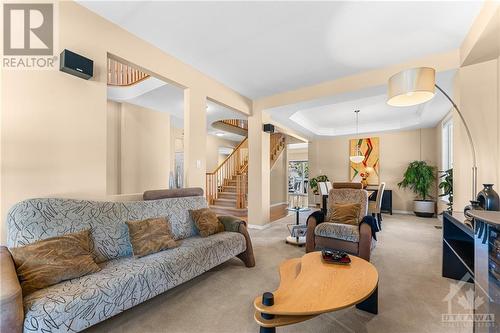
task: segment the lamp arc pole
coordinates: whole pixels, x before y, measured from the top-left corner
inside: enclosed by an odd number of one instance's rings
[[[471,200],[476,200],[477,190],[477,167],[476,152],[471,133],[467,124],[461,112],[456,104],[444,90],[435,83],[435,87],[447,98],[454,108],[458,114],[465,128],[466,132],[469,142],[471,148],[473,165],[472,166],[472,191]]]

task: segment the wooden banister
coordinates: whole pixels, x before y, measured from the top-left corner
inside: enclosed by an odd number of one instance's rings
[[[108,58],[108,67],[107,71],[108,75],[107,84],[111,86],[129,86],[140,82],[150,77],[151,76],[129,65],[120,62],[112,58]]]
[[[239,207],[246,204],[246,196],[247,192],[246,179],[246,169],[245,167],[248,163],[248,138],[245,138],[221,164],[212,172],[206,174],[206,188],[207,200],[211,205],[218,198],[218,194],[223,186],[232,180],[236,180],[236,194],[237,206]]]

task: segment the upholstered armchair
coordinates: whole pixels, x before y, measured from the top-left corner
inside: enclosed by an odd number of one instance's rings
[[[372,228],[369,223],[360,223],[360,225],[354,225],[329,222],[333,204],[354,204],[359,203],[361,207],[358,218],[360,222],[364,219],[368,211],[368,192],[362,189],[344,188],[334,188],[329,192],[328,203],[328,209],[325,217],[321,212],[314,213],[307,219],[306,252],[310,252],[327,248],[342,250],[362,258],[369,261],[372,248],[374,247],[375,241],[372,236]],[[324,217],[324,222],[318,220]]]

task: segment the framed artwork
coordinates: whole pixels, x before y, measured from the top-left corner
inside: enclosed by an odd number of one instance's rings
[[[360,163],[354,163],[350,161],[350,182],[364,182],[370,185],[379,185],[379,179],[380,166],[379,161],[379,137],[373,137],[371,138],[350,139],[350,147],[349,156],[356,154],[356,148],[359,147],[360,153],[364,156],[364,160]]]

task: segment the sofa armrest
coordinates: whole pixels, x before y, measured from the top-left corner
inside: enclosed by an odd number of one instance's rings
[[[306,242],[306,253],[312,252],[315,251],[315,229],[318,223],[318,222],[315,217],[316,216],[310,215],[307,220],[306,225],[307,223]]]
[[[6,247],[0,245],[0,279],[1,283],[0,288],[0,332],[22,332],[23,328],[24,314],[23,305],[22,290],[17,275],[14,262],[10,253]]]
[[[227,215],[229,216],[218,216],[218,220],[224,225],[224,230],[227,231],[235,232],[239,232],[239,228],[241,224],[245,225],[246,227],[246,222],[243,220],[237,217]]]
[[[255,261],[251,239],[248,233],[246,226],[246,222],[238,217],[230,216],[218,216],[219,221],[224,225],[225,231],[234,232],[238,232],[245,237],[246,246],[246,250],[238,255],[237,257],[245,263],[246,267],[255,267]]]
[[[370,225],[366,223],[362,223],[360,226],[360,237],[358,247],[358,256],[368,261],[370,261],[371,248],[372,242],[372,232],[371,227]]]

